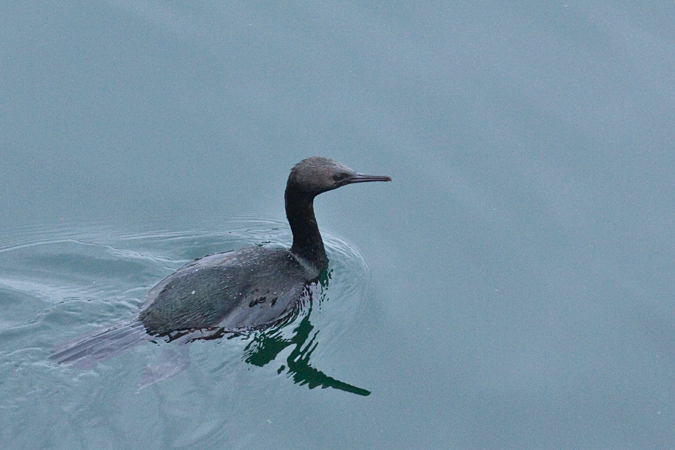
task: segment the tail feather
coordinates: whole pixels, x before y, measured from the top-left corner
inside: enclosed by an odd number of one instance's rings
[[[106,329],[102,331],[99,330],[91,334],[79,338],[75,341],[61,346],[48,358],[58,363],[67,364],[82,368],[89,368],[99,363],[118,355],[124,351],[143,342],[149,341],[152,337],[147,334],[143,324],[139,320],[125,322]]]

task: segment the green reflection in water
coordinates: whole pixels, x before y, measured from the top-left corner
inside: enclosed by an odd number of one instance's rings
[[[244,361],[253,365],[261,367],[271,362],[285,349],[290,346],[295,346],[287,358],[287,367],[283,365],[278,369],[279,375],[285,370],[292,375],[293,381],[299,385],[307,385],[311,390],[317,387],[326,388],[332,388],[363,396],[370,396],[370,391],[343,382],[329,376],[310,365],[310,357],[318,345],[317,337],[318,331],[313,332],[314,328],[310,321],[312,306],[312,297],[311,292],[308,298],[307,313],[293,331],[293,335],[290,339],[284,337],[279,329],[270,333],[259,333],[246,347],[244,353]],[[320,279],[323,290],[327,287],[329,275]]]

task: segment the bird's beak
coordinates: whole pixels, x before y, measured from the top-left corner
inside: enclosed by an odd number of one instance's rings
[[[352,176],[345,179],[343,184],[349,184],[365,182],[388,181],[392,181],[389,176],[367,175],[365,174],[357,173]]]

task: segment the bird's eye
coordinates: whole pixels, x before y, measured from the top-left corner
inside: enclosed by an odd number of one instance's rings
[[[348,177],[348,174],[346,173],[338,173],[340,174],[335,174],[333,177],[334,181],[339,181],[343,180]]]

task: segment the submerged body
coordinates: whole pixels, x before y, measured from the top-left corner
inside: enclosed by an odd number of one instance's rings
[[[224,334],[267,328],[288,319],[297,311],[307,287],[327,268],[328,262],[313,210],[313,201],[316,195],[352,183],[379,181],[390,181],[390,177],[359,174],[341,164],[327,158],[313,157],[301,161],[290,172],[285,193],[286,214],[293,234],[293,246],[289,249],[247,248],[206,256],[187,264],[160,282],[148,292],[145,306],[135,319],[111,327],[58,350],[50,358],[58,362],[87,367],[116,355],[125,349],[158,336],[166,336],[172,339],[185,336],[187,340],[218,337]]]

